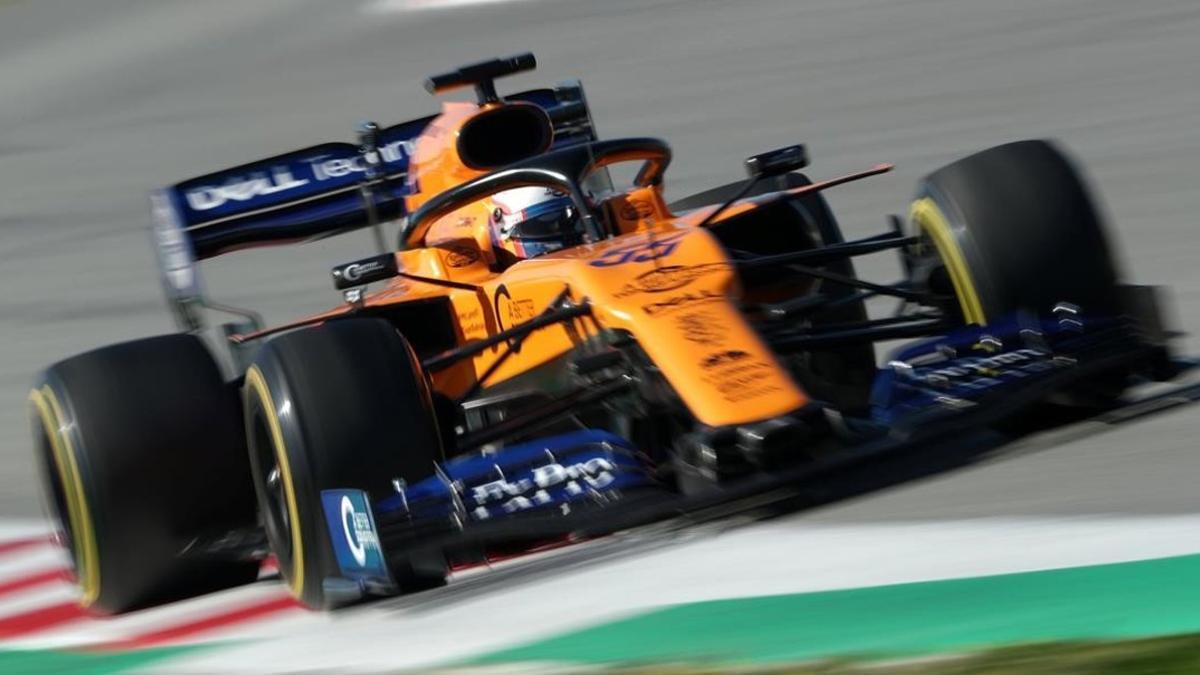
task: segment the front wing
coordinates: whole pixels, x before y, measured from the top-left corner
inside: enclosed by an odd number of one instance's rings
[[[690,522],[716,517],[787,494],[826,494],[820,487],[834,475],[870,463],[895,462],[934,443],[992,426],[1039,401],[1107,373],[1119,373],[1167,362],[1164,347],[1146,338],[1139,323],[1116,317],[1085,318],[1069,311],[1053,319],[1014,316],[985,328],[971,327],[908,345],[896,352],[875,379],[870,418],[840,421],[835,427],[841,447],[826,454],[718,485],[704,494],[682,495],[660,482],[651,458],[617,435],[605,431],[585,430],[505,447],[494,452],[456,457],[439,466],[436,475],[413,485],[396,484],[396,494],[368,506],[365,497],[359,500],[367,518],[347,516],[341,490],[326,500],[331,537],[345,578],[330,581],[349,597],[397,592],[383,565],[367,569],[352,555],[366,544],[378,545],[381,558],[398,565],[413,551],[435,549],[454,559],[481,559],[494,547],[532,546],[540,542],[582,540],[681,516]]]

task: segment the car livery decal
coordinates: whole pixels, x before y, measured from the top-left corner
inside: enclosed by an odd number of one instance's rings
[[[594,267],[608,267],[622,265],[629,263],[642,263],[668,257],[674,252],[680,242],[688,233],[682,232],[658,237],[649,234],[645,240],[630,245],[616,247],[606,251],[589,264]]]
[[[322,505],[329,530],[330,538],[340,570],[345,577],[351,579],[387,579],[388,572],[371,510],[369,506],[369,497],[365,492],[354,490],[326,490],[321,493]]]

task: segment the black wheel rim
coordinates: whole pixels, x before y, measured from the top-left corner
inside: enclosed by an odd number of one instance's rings
[[[47,507],[55,527],[54,537],[56,542],[68,551],[73,573],[78,569],[74,544],[67,508],[67,503],[62,480],[53,461],[51,440],[47,435],[41,420],[34,418],[33,429],[36,450],[46,487],[45,494],[48,499]]]
[[[292,554],[291,526],[279,466],[269,428],[260,408],[254,417],[251,442],[257,465],[261,473],[262,508],[264,524],[272,549],[275,553],[283,570],[289,567]]]

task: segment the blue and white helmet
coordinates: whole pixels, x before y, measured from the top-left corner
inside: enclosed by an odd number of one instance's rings
[[[579,215],[570,198],[559,192],[543,187],[524,187],[504,191],[496,194],[491,198],[495,206],[490,221],[491,239],[495,250],[504,249],[520,260],[535,257],[583,242],[583,230]]]

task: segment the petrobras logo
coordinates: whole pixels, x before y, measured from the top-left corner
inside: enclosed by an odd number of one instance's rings
[[[346,280],[352,282],[356,282],[368,275],[383,270],[383,266],[381,262],[374,260],[370,260],[364,263],[352,263],[346,266],[343,271],[343,275]]]
[[[219,208],[229,203],[248,202],[261,197],[290,192],[309,185],[365,173],[372,164],[390,164],[407,161],[415,146],[411,140],[391,142],[366,155],[337,156],[330,154],[322,154],[306,158],[299,157],[292,163],[282,164],[241,175],[233,175],[218,184],[196,186],[183,192],[186,202],[192,210],[201,212]]]
[[[476,506],[475,515],[482,519],[489,517],[488,505],[500,504],[505,512],[512,513],[550,503],[555,500],[550,491],[560,491],[568,497],[583,494],[588,490],[602,490],[614,484],[617,468],[613,462],[603,457],[596,457],[585,461],[572,464],[550,463],[535,468],[526,476],[513,479],[503,478],[471,487],[471,496]]]
[[[321,499],[332,546],[340,571],[348,579],[387,579],[389,576],[380,541],[370,509],[369,498],[365,492],[354,490],[327,490],[321,492]]]
[[[393,277],[398,273],[397,263],[393,254],[382,254],[374,257],[356,261],[334,267],[331,271],[335,287],[340,290],[351,286],[360,285]]]
[[[359,566],[366,566],[368,547],[379,547],[379,540],[372,526],[368,514],[356,511],[349,496],[343,496],[340,505],[340,509],[344,535],[346,544],[352,556]]]

